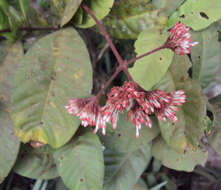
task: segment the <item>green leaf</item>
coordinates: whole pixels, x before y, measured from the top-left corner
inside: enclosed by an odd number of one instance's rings
[[[168,26],[173,26],[176,22],[180,21],[186,25],[194,29],[195,30],[199,30],[203,29],[207,27],[214,22],[220,19],[221,18],[221,14],[220,10],[221,8],[221,4],[219,0],[209,0],[211,1],[205,0],[199,0],[201,1],[193,0],[186,0],[184,4],[171,16],[168,22]]]
[[[13,123],[8,113],[4,111],[0,110],[0,130],[1,128],[0,137],[0,180],[0,184],[4,179],[8,175],[16,160],[19,149],[20,143],[17,137],[14,135],[13,130]]]
[[[61,21],[61,27],[62,27],[70,21],[78,9],[80,5],[83,0],[68,0],[65,6],[65,8]]]
[[[51,13],[56,15],[59,19],[62,18],[62,17],[64,13],[65,5],[67,0],[54,0],[52,1],[50,0],[45,1],[47,2],[43,2],[42,0],[41,5],[44,6],[44,3],[46,4],[48,3],[49,8],[50,6],[50,10],[49,10]]]
[[[54,156],[58,170],[59,174],[62,178],[66,186],[71,190],[102,190],[103,185],[104,169],[102,146],[97,136],[90,130],[73,139],[69,143],[62,147],[58,149],[54,152]]]
[[[191,149],[190,148],[186,149],[185,153],[178,153],[174,150],[168,146],[162,138],[157,138],[153,143],[152,152],[153,156],[158,159],[161,160],[163,165],[169,168],[182,171],[189,171],[187,172],[193,171],[194,167],[199,164],[203,166],[206,162],[208,156],[208,152],[203,150],[200,148],[199,148],[195,151],[194,151]]]
[[[133,188],[133,190],[148,190],[148,188],[145,182],[141,177],[138,181],[138,183],[136,183],[136,184]]]
[[[6,40],[4,40],[0,42],[0,67],[2,65],[4,61],[6,56],[7,56],[8,52],[11,47],[11,44]]]
[[[64,107],[69,99],[73,97],[88,97],[92,87],[92,71],[89,56],[87,50],[83,41],[75,30],[70,28],[68,28],[49,35],[41,39],[28,51],[16,72],[15,81],[14,80],[16,88],[13,91],[13,106],[12,115],[15,125],[15,131],[20,140],[24,142],[32,141],[39,141],[45,144],[49,144],[53,147],[59,147],[66,143],[73,135],[78,128],[80,120],[67,113]]]
[[[68,190],[67,187],[66,187],[61,179],[61,178],[57,181],[55,190]]]
[[[22,144],[20,152],[18,158],[15,165],[14,170],[17,174],[30,178],[35,179],[50,179],[58,177],[58,174],[55,162],[53,158],[53,156],[51,152],[52,151],[50,147],[46,145],[47,146],[44,146],[40,149],[35,149],[28,145]]]
[[[150,90],[155,84],[159,82],[166,73],[172,61],[174,53],[169,49],[164,49],[157,52],[143,58],[137,61],[136,62],[132,69],[129,70],[131,75],[137,83],[147,90]],[[138,56],[145,53],[150,51],[163,45],[167,39],[167,35],[168,36],[166,32],[162,33],[156,30],[144,30],[139,36],[136,42],[135,43],[136,52]]]
[[[184,152],[187,147],[189,146],[196,149],[203,134],[203,132],[206,126],[205,125],[204,120],[206,116],[206,102],[201,88],[199,84],[195,81],[189,78],[188,73],[187,73],[190,66],[190,62],[187,56],[181,56],[175,55],[173,62],[170,67],[166,79],[168,80],[167,83],[163,80],[164,82],[155,87],[162,90],[166,90],[165,87],[171,91],[182,89],[185,91],[186,97],[186,102],[180,107],[178,112],[175,113],[178,118],[178,120],[175,124],[170,121],[159,121],[159,124],[162,136],[169,146],[178,152]]]
[[[103,19],[109,12],[112,6],[113,6],[114,0],[84,0],[84,4],[88,6],[97,18],[99,20]],[[77,27],[84,28],[86,28],[91,27],[96,24],[94,20],[91,17],[85,10],[83,11],[80,9],[79,9],[80,15],[79,14],[78,11],[76,14],[79,16],[74,18],[74,23],[75,23]],[[84,15],[80,16],[82,14]]]
[[[221,95],[218,96],[214,98],[209,101],[213,110],[213,120],[212,131],[210,135],[209,133],[208,140],[209,143],[215,151],[221,155],[221,141],[220,143],[221,135]]]
[[[6,43],[4,44],[7,45],[2,47],[5,48],[5,52],[7,49],[7,55],[4,55],[4,60],[2,60],[3,63],[0,68],[0,102],[9,109],[10,109],[12,101],[11,99],[12,97],[12,92],[14,87],[13,81],[15,73],[24,55],[23,50],[22,43],[20,42],[18,42],[13,45],[12,46]]]
[[[20,9],[21,9],[24,19],[28,24],[27,12],[30,7],[30,0],[19,0]]]
[[[160,11],[167,16],[170,16],[185,0],[175,0],[177,1],[171,0],[152,0],[153,5],[157,8],[162,10]]]
[[[131,190],[136,183],[142,173],[145,169],[151,158],[151,153],[150,155],[151,147],[151,141],[159,134],[159,130],[156,121],[151,118],[153,121],[153,126],[151,129],[143,125],[139,138],[137,140],[135,133],[135,128],[131,122],[126,122],[125,120],[126,114],[120,116],[117,129],[113,130],[110,125],[107,129],[107,133],[106,136],[102,136],[101,140],[105,148],[104,154],[105,166],[105,179],[104,190]]]
[[[221,53],[220,55],[221,49],[221,45],[218,41],[218,34],[217,29],[215,25],[212,25],[212,26],[202,31],[198,32],[193,32],[192,40],[200,42],[199,43],[199,45],[198,45],[191,50],[191,56],[193,63],[193,79],[199,80],[203,88],[206,88],[214,78],[220,66],[221,60]]]
[[[141,32],[146,29],[150,29],[155,27],[158,29],[162,29],[165,25],[167,22],[167,17],[160,15],[159,14],[159,10],[156,10],[152,3],[148,0],[141,0],[137,1],[131,0],[122,0],[120,1],[115,1],[114,5],[110,13],[103,21],[103,23],[105,27],[110,35],[116,38],[123,39],[136,39]]]

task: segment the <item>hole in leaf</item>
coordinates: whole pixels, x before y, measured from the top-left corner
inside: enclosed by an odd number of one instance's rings
[[[188,73],[190,77],[191,79],[192,77],[192,68],[189,68]]]
[[[214,116],[212,112],[209,110],[207,110],[207,115],[210,119],[212,122],[214,120]]]
[[[51,77],[51,80],[55,80],[56,78],[53,74]]]
[[[184,14],[179,17],[181,18],[185,18],[185,15]]]
[[[202,18],[209,19],[209,17],[205,14],[207,13],[201,12],[200,11],[200,15]]]

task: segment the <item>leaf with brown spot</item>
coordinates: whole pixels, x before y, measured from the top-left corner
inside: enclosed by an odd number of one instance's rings
[[[161,131],[161,135],[168,145],[172,148],[178,152],[184,152],[187,147],[192,147],[190,148],[196,149],[203,134],[203,132],[206,127],[204,120],[206,116],[206,101],[199,83],[189,78],[188,74],[188,70],[191,64],[187,56],[181,56],[175,55],[172,63],[169,70],[164,78],[155,88],[168,91],[169,92],[182,89],[185,91],[186,97],[186,102],[182,106],[178,106],[179,110],[175,113],[179,120],[175,123],[172,123],[169,119],[166,121],[159,121],[159,126]]]
[[[191,148],[185,149],[187,150],[183,153],[177,153],[175,150],[168,146],[166,142],[160,137],[159,137],[153,141],[152,153],[155,158],[161,161],[163,165],[169,168],[181,171],[189,171],[187,172],[193,171],[194,167],[199,164],[203,166],[206,162],[208,156],[208,152],[204,150],[204,149],[200,147],[196,150],[194,152]]]
[[[50,147],[46,145],[40,148],[36,149],[33,148],[27,144],[22,144],[20,152],[18,158],[14,167],[14,171],[18,174],[29,178],[36,179],[50,179],[58,177],[58,175],[56,165],[51,152],[52,151]]]
[[[130,122],[126,122],[126,114],[119,116],[118,126],[116,130],[113,130],[111,126],[107,127],[107,133],[105,136],[101,136],[101,140],[105,148],[104,152],[105,170],[105,179],[104,190],[120,190],[131,189],[136,183],[142,173],[145,169],[151,158],[151,142],[159,133],[159,129],[156,120],[152,117],[153,125],[151,129],[146,126],[142,125],[142,128],[140,132],[140,137],[136,139],[136,131],[134,125]]]
[[[8,48],[7,53],[5,56],[4,60],[2,60],[2,64],[3,63],[0,67],[0,103],[4,104],[9,110],[12,102],[11,97],[12,99],[12,92],[14,87],[15,87],[13,83],[14,76],[16,72],[17,68],[19,68],[20,64],[21,61],[24,55],[23,51],[23,47],[21,42],[16,42],[16,43],[12,45]]]
[[[6,178],[9,173],[15,162],[16,161],[20,145],[20,143],[18,139],[15,135],[13,131],[13,123],[11,119],[9,114],[7,112],[0,110],[0,130],[1,128],[0,135],[0,183]]]
[[[98,137],[90,130],[86,130],[81,134],[77,137],[73,138],[69,143],[58,149],[54,153],[54,159],[55,159],[59,174],[63,180],[66,186],[71,190],[103,190],[104,165],[102,147]]]
[[[210,100],[209,101],[210,104],[213,112],[213,121],[212,125],[211,132],[208,136],[208,141],[209,143],[214,149],[217,153],[221,154],[221,121],[221,95],[218,96]]]
[[[14,82],[13,97],[12,117],[15,124],[15,131],[20,140],[24,142],[35,141],[39,141],[45,144],[49,144],[53,147],[57,148],[63,145],[70,140],[80,125],[80,120],[67,113],[64,107],[67,104],[68,100],[74,97],[89,97],[92,87],[92,72],[89,55],[86,46],[76,30],[72,28],[67,28],[45,36],[34,44],[25,55],[17,70]],[[78,79],[73,76],[78,74]]]

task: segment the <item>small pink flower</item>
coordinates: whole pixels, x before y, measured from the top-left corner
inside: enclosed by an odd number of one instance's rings
[[[159,120],[164,120],[165,122],[167,117],[168,118],[174,122],[177,122],[178,119],[177,118],[175,115],[175,112],[178,111],[178,107],[177,109],[176,105],[182,106],[181,105],[186,102],[185,101],[186,97],[184,91],[182,90],[177,90],[179,91],[172,92],[168,94],[170,97],[170,98],[169,102],[162,104],[162,105],[161,109],[156,109],[156,111],[155,112]]]
[[[81,125],[85,127],[89,126],[88,125],[92,126],[96,126],[94,132],[96,133],[99,128],[102,128],[102,132],[105,136],[106,126],[106,120],[104,120],[104,117],[100,111],[101,108],[100,107],[97,102],[92,98],[84,98],[86,99],[80,98],[74,98],[68,101],[68,106],[65,106],[66,109],[68,113],[72,114],[75,116],[79,117],[81,121]]]
[[[128,121],[130,119],[132,123],[133,123],[136,128],[136,136],[138,139],[139,135],[139,130],[141,130],[141,124],[145,124],[146,126],[151,128],[152,127],[152,123],[151,119],[150,119],[148,114],[145,113],[142,107],[141,107],[137,104],[135,105],[134,105],[128,113],[127,116],[126,120]]]
[[[171,28],[169,36],[166,43],[167,48],[169,48],[176,52],[179,55],[189,54],[193,46],[197,45],[200,42],[194,42],[190,39],[191,35],[188,31],[189,31],[189,28],[188,28],[183,24],[179,22],[178,22]]]

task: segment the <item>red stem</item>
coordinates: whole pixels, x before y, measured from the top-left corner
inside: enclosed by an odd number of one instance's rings
[[[127,76],[129,80],[134,81],[128,70],[127,66],[135,61],[144,57],[160,50],[166,48],[166,46],[165,44],[162,46],[144,54],[127,61],[124,61],[121,57],[111,39],[103,26],[96,17],[93,13],[86,5],[81,5],[94,20],[101,31],[103,35],[107,41],[113,52],[119,64],[118,68],[117,69],[111,77],[106,83],[104,87],[99,91],[95,98],[95,99],[99,99],[99,98],[105,91],[111,83],[121,71],[125,71],[124,72]]]
[[[106,39],[112,50],[119,64],[122,65],[124,64],[124,60],[121,57],[112,41],[108,34],[103,26],[98,20],[91,10],[85,5],[83,4],[82,6],[87,12],[94,20],[99,28]]]
[[[124,68],[124,65],[123,67],[121,66],[120,65],[111,77],[106,83],[105,85],[99,92],[96,96],[97,99],[101,96],[111,83],[116,77]]]
[[[166,48],[165,43],[164,45],[149,52],[143,54],[137,57],[131,59],[126,62],[126,64],[127,66],[140,59],[146,56],[154,53],[162,49]]]
[[[122,70],[124,71],[124,72],[127,76],[130,81],[134,81],[127,68],[126,68]]]

